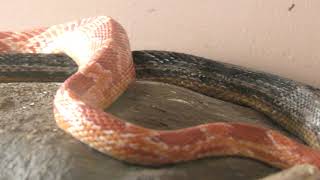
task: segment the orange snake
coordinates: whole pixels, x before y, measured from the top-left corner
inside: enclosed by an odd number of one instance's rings
[[[74,59],[79,67],[78,71],[65,81],[58,90],[54,99],[54,113],[56,121],[59,127],[87,145],[101,152],[120,160],[137,164],[154,166],[191,160],[211,156],[222,156],[233,155],[247,157],[260,160],[276,167],[285,168],[298,164],[307,163],[320,167],[320,151],[296,142],[273,130],[242,123],[218,123],[206,124],[179,130],[157,130],[149,129],[128,123],[103,111],[126,90],[129,84],[135,80],[135,70],[127,36],[121,25],[109,17],[100,16],[100,17],[89,18],[47,28],[38,28],[30,31],[18,32],[0,32],[0,53],[65,53]]]

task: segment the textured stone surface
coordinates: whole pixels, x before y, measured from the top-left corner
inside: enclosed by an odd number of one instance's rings
[[[260,180],[319,180],[320,178],[320,172],[318,168],[314,166],[306,164],[302,164],[304,165],[297,165],[288,169],[282,171],[278,173],[273,174],[262,179]]]
[[[74,179],[95,179],[156,180],[161,179],[165,180],[182,179],[254,179],[263,177],[278,170],[260,162],[244,158],[232,157],[214,157],[158,168],[154,168],[131,165],[111,158],[98,152],[79,142],[59,129],[55,124],[52,111],[52,99],[60,83],[11,83],[9,84],[0,84],[0,179]],[[264,116],[250,109],[211,98],[177,87],[158,83],[140,81],[132,85],[126,93],[107,110],[112,113],[133,123],[156,129],[174,129],[191,126],[207,122],[222,121],[240,121],[261,124],[279,129]]]

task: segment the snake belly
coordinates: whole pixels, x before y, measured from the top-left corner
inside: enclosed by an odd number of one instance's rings
[[[278,167],[285,168],[298,164],[307,163],[320,167],[320,152],[316,149],[296,142],[274,130],[243,123],[211,123],[178,130],[158,130],[150,129],[129,123],[103,110],[118,98],[137,77],[142,79],[160,81],[184,87],[203,94],[251,107],[267,115],[289,131],[295,134],[313,147],[319,147],[319,114],[319,97],[318,90],[310,86],[263,72],[259,72],[190,55],[179,53],[160,51],[137,51],[131,52],[127,36],[122,26],[114,20],[108,17],[101,16],[89,18],[60,25],[23,32],[0,32],[0,53],[64,53],[71,57],[79,66],[78,71],[66,80],[58,90],[54,100],[54,114],[58,126],[77,139],[97,150],[120,160],[132,163],[153,166],[181,162],[211,156],[220,156],[233,155],[247,157],[259,160]]]

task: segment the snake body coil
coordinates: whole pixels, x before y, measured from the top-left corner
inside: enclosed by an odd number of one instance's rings
[[[201,125],[184,129],[166,131],[149,129],[126,122],[102,110],[113,102],[125,91],[129,84],[135,80],[135,76],[142,79],[160,81],[184,87],[203,94],[251,107],[265,114],[291,132],[298,136],[310,145],[318,148],[320,144],[319,135],[320,130],[319,112],[320,108],[318,90],[310,86],[270,74],[255,71],[186,54],[161,51],[135,51],[131,54],[127,36],[123,28],[117,22],[107,17],[95,17],[56,26],[18,33],[10,32],[0,32],[0,53],[65,53],[73,58],[79,67],[78,71],[65,81],[57,92],[54,101],[54,113],[58,126],[79,140],[100,151],[118,159],[137,164],[152,165],[159,165],[184,161],[210,156],[235,155],[248,157],[260,160],[275,166],[284,168],[303,163],[309,163],[320,167],[320,151],[298,143],[273,130],[242,123],[215,123]],[[49,68],[52,72],[54,76],[54,70]]]

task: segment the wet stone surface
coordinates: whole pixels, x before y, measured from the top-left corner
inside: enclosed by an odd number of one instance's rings
[[[129,164],[113,159],[94,150],[83,144],[57,128],[53,117],[52,106],[52,99],[60,83],[2,83],[0,87],[0,179],[34,179],[84,179],[143,180],[208,179],[256,179],[278,171],[278,170],[258,161],[236,157],[214,157],[157,168],[138,166]],[[138,81],[132,85],[124,95],[106,110],[133,123],[156,129],[174,129],[192,126],[208,122],[223,121],[239,121],[260,124],[274,128],[279,129],[264,116],[250,109],[208,97],[174,86],[152,82]]]

